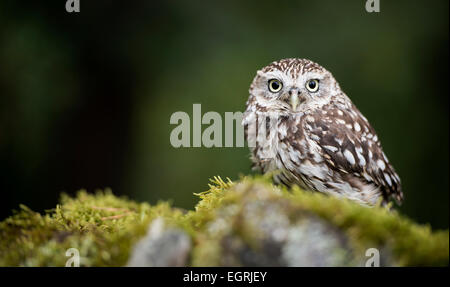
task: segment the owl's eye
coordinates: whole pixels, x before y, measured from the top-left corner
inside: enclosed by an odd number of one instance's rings
[[[282,84],[279,80],[275,79],[271,79],[270,81],[269,79],[268,85],[270,92],[275,93],[279,92],[282,88],[283,85]]]
[[[313,79],[308,81],[307,80],[306,86],[307,90],[311,92],[317,92],[319,88],[319,80],[315,79]]]

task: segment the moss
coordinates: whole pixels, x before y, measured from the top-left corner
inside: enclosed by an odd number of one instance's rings
[[[34,212],[22,205],[18,211],[12,216],[0,223],[0,266],[64,266],[68,258],[65,254],[68,248],[77,248],[80,254],[82,266],[120,266],[125,264],[131,247],[140,236],[144,235],[151,220],[157,217],[163,217],[173,222],[182,217],[182,213],[163,202],[151,207],[148,203],[138,203],[114,196],[109,189],[91,194],[81,190],[74,199],[62,194],[60,203],[55,209],[47,211],[44,215]]]
[[[163,201],[153,206],[114,196],[110,190],[98,191],[93,194],[81,191],[73,198],[63,194],[59,205],[42,215],[23,206],[10,217],[0,223],[0,266],[64,266],[68,258],[65,254],[68,248],[77,248],[80,253],[82,266],[125,266],[135,245],[147,232],[148,227],[155,218],[163,218],[166,225],[176,227],[186,233],[192,240],[192,250],[185,264],[194,266],[259,265],[299,265],[311,263],[311,265],[362,265],[366,250],[373,247],[378,248],[384,265],[407,266],[429,266],[448,265],[449,247],[449,230],[433,232],[429,225],[419,225],[404,216],[381,207],[367,208],[350,201],[303,191],[297,188],[290,191],[272,185],[266,177],[245,177],[234,183],[217,177],[211,181],[208,191],[197,194],[201,199],[193,211],[184,212]],[[299,258],[292,255],[292,250],[314,250]],[[331,250],[333,258],[323,254],[322,250]],[[303,248],[307,241],[320,244]]]

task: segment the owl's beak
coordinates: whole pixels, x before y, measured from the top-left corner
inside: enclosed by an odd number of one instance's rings
[[[293,111],[295,112],[300,104],[306,100],[299,89],[300,88],[295,87],[291,87],[288,91],[289,98],[285,97],[286,101],[289,101],[289,103]]]
[[[290,104],[292,108],[293,111],[296,111],[296,109],[299,103],[299,95],[298,97],[297,93],[292,93],[290,96]]]

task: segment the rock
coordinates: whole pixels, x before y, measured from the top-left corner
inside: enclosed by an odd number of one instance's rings
[[[266,177],[247,177],[235,182],[227,181],[217,178],[213,180],[208,191],[198,194],[200,200],[194,210],[186,212],[162,202],[153,206],[114,196],[111,191],[99,192],[92,194],[82,191],[74,198],[63,195],[60,204],[43,215],[23,206],[13,215],[0,223],[0,266],[65,266],[67,262],[66,251],[76,249],[80,257],[80,266],[449,266],[449,230],[433,231],[429,225],[420,225],[396,212],[380,206],[369,208],[348,200],[305,191],[295,187],[291,190],[272,185]]]
[[[183,230],[176,228],[164,229],[164,219],[160,218],[156,218],[152,223],[146,236],[138,242],[134,248],[127,266],[132,267],[181,267],[187,265],[187,261],[191,247],[191,239]]]
[[[210,223],[206,229],[207,234],[220,242],[221,258],[217,265],[224,266],[338,266],[349,265],[352,259],[350,247],[346,243],[346,236],[331,225],[313,214],[293,209],[287,199],[270,197],[270,193],[264,194],[268,190],[250,189],[245,191],[247,198],[218,210],[216,219]],[[297,214],[292,216],[291,211]]]

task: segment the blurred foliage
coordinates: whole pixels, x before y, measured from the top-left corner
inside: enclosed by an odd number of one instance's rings
[[[266,177],[246,177],[236,182],[226,181],[217,176],[209,185],[211,189],[198,195],[201,199],[193,211],[184,212],[164,202],[151,206],[147,203],[137,203],[124,198],[115,197],[110,190],[90,194],[80,190],[74,199],[63,194],[60,204],[42,215],[24,206],[12,216],[0,223],[0,266],[65,266],[67,259],[66,250],[77,247],[80,257],[80,266],[125,266],[137,241],[144,236],[149,225],[155,218],[162,218],[167,226],[179,228],[192,238],[193,246],[188,249],[190,260],[184,264],[193,266],[247,265],[234,259],[229,261],[230,256],[243,259],[252,256],[263,259],[270,251],[265,233],[276,234],[272,237],[282,238],[309,220],[316,217],[333,226],[345,237],[345,252],[351,254],[351,258],[340,262],[347,265],[364,265],[366,249],[374,247],[381,250],[383,265],[406,266],[448,266],[449,246],[449,230],[433,232],[429,226],[418,225],[396,212],[391,212],[382,207],[368,208],[346,199],[340,199],[317,193],[306,192],[295,188],[293,193],[284,188],[274,187]],[[268,263],[260,262],[249,265],[277,265],[276,258],[270,257]],[[278,220],[280,216],[287,219],[288,223],[282,225]],[[269,228],[270,222],[277,224],[278,228]],[[234,244],[224,247],[231,238]],[[287,240],[279,240],[282,248]],[[306,235],[317,236],[313,231]],[[320,236],[315,241],[326,240]],[[236,243],[242,247],[236,249]],[[262,243],[266,248],[259,248]],[[165,247],[160,250],[171,250]]]
[[[275,60],[288,57],[308,58],[321,64],[333,73],[344,90],[370,121],[378,133],[386,153],[401,177],[406,200],[400,211],[422,223],[431,223],[434,228],[449,228],[448,86],[448,1],[381,1],[381,12],[368,14],[364,8],[364,1],[188,1],[82,1],[81,14],[67,14],[63,4],[5,0],[0,2],[0,190],[3,196],[0,216],[4,219],[20,202],[40,211],[53,206],[62,190],[72,194],[81,187],[93,192],[97,188],[110,187],[139,201],[171,200],[178,206],[191,209],[195,202],[193,193],[206,188],[203,180],[216,174],[234,178],[251,172],[247,148],[205,148],[175,149],[170,145],[169,134],[174,127],[169,124],[170,115],[177,111],[192,112],[192,103],[201,103],[203,112],[244,111],[249,86],[256,70]]]

